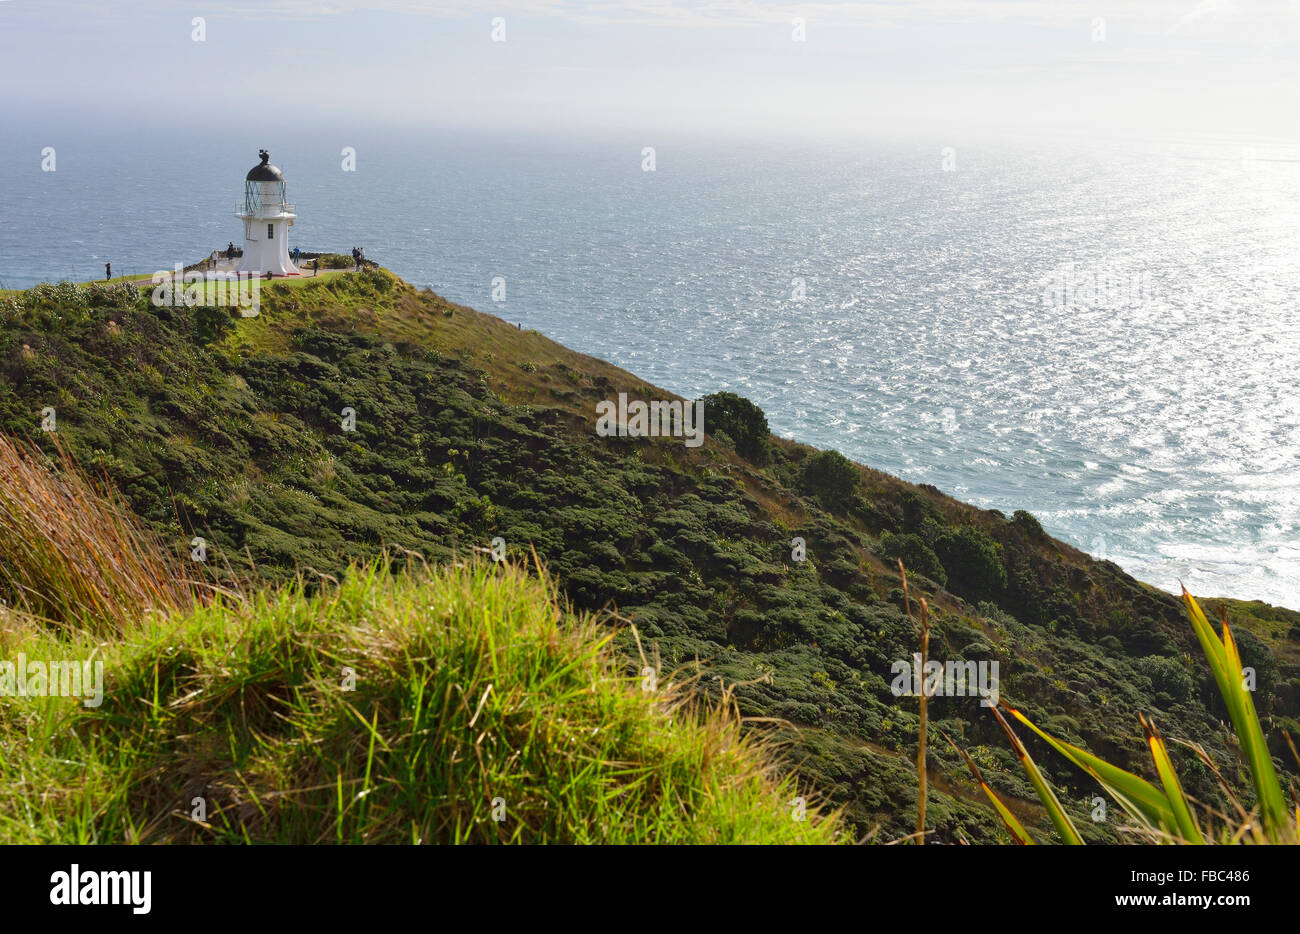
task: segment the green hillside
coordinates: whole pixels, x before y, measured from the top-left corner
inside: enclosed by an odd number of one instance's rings
[[[603,438],[594,431],[596,404],[620,394],[650,400],[675,398],[619,369],[407,284],[383,270],[264,288],[260,316],[240,319],[221,309],[156,308],[132,288],[45,286],[0,301],[0,432],[49,444],[40,427],[42,409],[55,408],[58,439],[82,466],[104,474],[182,559],[202,536],[213,583],[250,575],[272,583],[326,579],[405,548],[439,564],[470,556],[500,537],[512,559],[538,555],[578,610],[608,609],[635,623],[643,646],[667,671],[699,664],[698,690],[719,698],[722,684],[734,685],[740,709],[768,741],[783,743],[792,767],[843,812],[853,835],[892,839],[911,832],[916,808],[917,701],[891,693],[891,666],[916,652],[916,632],[904,609],[897,560],[908,566],[913,597],[924,594],[933,612],[932,659],[999,662],[1002,697],[1053,733],[1148,775],[1151,766],[1137,714],[1154,715],[1165,737],[1195,739],[1235,784],[1244,787],[1219,697],[1176,599],[1047,536],[1030,514],[983,511],[825,452],[767,436],[763,415],[737,396],[706,400],[707,443],[692,450],[679,439]],[[1281,731],[1300,732],[1300,614],[1263,605],[1227,603],[1245,663],[1258,673],[1256,698],[1278,766],[1296,774]],[[931,699],[930,724],[957,739],[1024,822],[1045,827],[1043,813],[996,721],[973,697]],[[937,841],[1000,841],[1008,837],[961,761],[946,744],[931,742],[929,824]],[[1089,821],[1092,780],[1032,741],[1030,748],[1088,839],[1118,840],[1117,823]],[[1192,752],[1176,745],[1171,751],[1188,791],[1208,803],[1222,800],[1216,778]],[[641,667],[627,626],[616,643],[629,675]],[[355,431],[343,430],[343,409],[355,410]],[[807,560],[795,559],[795,538],[804,540]]]

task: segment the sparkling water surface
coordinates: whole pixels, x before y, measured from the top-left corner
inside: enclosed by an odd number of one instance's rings
[[[324,131],[284,140],[220,132],[202,140],[186,135],[20,129],[0,139],[0,280],[11,289],[44,280],[96,278],[110,259],[117,274],[186,264],[242,235],[232,211],[260,145],[283,170],[300,216],[291,244],[347,252],[354,245],[415,284],[529,327],[688,397],[729,388],[762,405],[774,430],[989,508],[1030,510],[1055,535],[1156,585],[1300,606],[1300,160],[1300,150],[1274,141],[1170,140],[1102,144],[1065,141],[954,145],[955,171],[944,171],[943,143],[755,144],[630,139],[541,139],[469,134],[372,133],[343,141]],[[345,144],[357,148],[357,172],[340,169]],[[41,172],[41,149],[55,147],[56,171]],[[493,278],[505,277],[506,302],[492,301]],[[655,146],[655,172],[641,170],[646,145]]]

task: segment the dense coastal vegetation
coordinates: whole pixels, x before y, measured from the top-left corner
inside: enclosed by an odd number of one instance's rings
[[[497,584],[486,570],[390,583],[373,562],[409,563],[408,551],[441,568],[474,557],[501,538],[512,562],[540,561],[579,614],[600,611],[613,632],[611,686],[651,665],[715,705],[731,697],[767,750],[777,746],[799,781],[842,810],[844,837],[892,840],[912,832],[917,803],[918,704],[891,691],[891,666],[918,651],[911,601],[926,599],[932,660],[999,662],[1001,697],[1045,731],[1149,776],[1149,745],[1138,715],[1157,720],[1161,734],[1196,741],[1251,806],[1251,793],[1228,715],[1179,600],[1049,537],[1029,513],[984,511],[805,445],[770,437],[762,411],[722,387],[705,399],[707,443],[692,450],[676,439],[599,438],[593,430],[596,403],[622,394],[651,401],[675,398],[623,371],[370,268],[355,274],[264,288],[259,316],[243,319],[222,308],[155,307],[134,286],[43,286],[0,300],[0,432],[53,449],[41,412],[53,409],[58,443],[81,467],[104,477],[182,567],[214,589],[271,587],[259,610],[190,609],[172,692],[222,680],[208,670],[227,630],[262,632],[271,647],[290,619],[311,620],[326,606],[364,606],[375,592],[404,606],[458,588],[523,628],[552,625],[556,604],[512,570]],[[1210,619],[1227,609],[1276,766],[1285,779],[1297,773],[1283,734],[1300,731],[1300,613],[1248,602],[1206,600]],[[996,718],[973,697],[932,697],[927,705],[931,736],[950,735],[1007,808],[1040,839],[1053,826]],[[927,827],[934,841],[997,842],[1009,836],[956,749],[931,739]],[[174,775],[164,763],[194,723],[176,721],[125,744],[149,764],[157,806],[199,780],[231,784],[249,765],[234,754]],[[1094,821],[1092,778],[1025,729],[1024,742],[1085,840],[1122,841],[1121,815]],[[829,839],[833,822],[812,821],[792,832],[744,816],[790,791],[767,776],[756,752],[735,770],[752,778],[716,839]],[[304,692],[323,647],[281,653],[263,670],[294,673],[276,699],[304,717],[294,729],[335,731]],[[1168,752],[1189,795],[1228,811],[1217,776],[1194,751],[1172,744]],[[22,637],[86,639],[87,621],[56,601],[33,607],[33,588],[0,573],[7,599],[77,632]],[[118,677],[140,689],[110,693],[106,711],[141,697],[150,654],[123,643]],[[259,722],[230,733],[230,711],[210,710],[202,720],[226,746],[257,745]],[[261,791],[282,794],[317,766],[282,762]],[[290,822],[310,837],[329,809],[318,800]],[[586,619],[572,622],[579,659],[597,642]],[[6,705],[6,741],[36,727]],[[324,642],[355,632],[345,616],[325,626]],[[366,838],[368,823],[341,823],[340,839]],[[643,702],[629,717],[642,724],[663,711]],[[429,635],[417,626],[393,634],[412,638],[427,653]],[[705,720],[702,735],[727,734],[729,720]],[[196,537],[204,540],[205,562],[189,561]],[[665,822],[663,839],[693,838]],[[418,831],[447,817],[422,813]],[[345,408],[355,412],[355,430],[344,430]],[[90,835],[104,814],[78,824]],[[543,839],[577,839],[550,828]],[[910,572],[906,597],[897,566]]]

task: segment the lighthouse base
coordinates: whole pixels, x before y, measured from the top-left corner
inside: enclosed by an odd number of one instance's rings
[[[288,233],[295,215],[289,212],[283,212],[270,215],[248,211],[235,215],[245,222],[244,251],[238,272],[265,276],[268,272],[274,276],[295,276],[301,274],[289,258]]]
[[[246,243],[242,260],[237,272],[256,274],[264,277],[268,271],[274,276],[296,276],[301,274],[299,269],[293,265],[287,254],[282,257],[277,256],[278,251],[261,251],[249,250],[253,244]],[[268,253],[272,255],[258,255]]]

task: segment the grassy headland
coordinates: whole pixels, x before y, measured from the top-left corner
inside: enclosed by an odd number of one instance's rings
[[[915,699],[891,693],[891,665],[917,651],[895,564],[901,557],[931,612],[930,658],[999,662],[1002,696],[1050,732],[1140,772],[1151,768],[1138,714],[1155,715],[1165,735],[1196,740],[1228,774],[1237,761],[1225,711],[1176,599],[1047,536],[1030,514],[987,512],[810,447],[768,436],[761,414],[739,399],[714,398],[705,446],[689,450],[679,440],[600,438],[593,431],[595,404],[623,392],[641,400],[675,398],[617,368],[403,282],[385,271],[368,269],[354,275],[265,287],[260,316],[241,320],[223,309],[155,308],[131,288],[41,288],[0,303],[0,432],[40,440],[41,409],[56,409],[59,439],[78,462],[103,475],[183,562],[196,535],[208,542],[209,559],[196,567],[214,587],[241,576],[283,586],[302,574],[344,576],[388,546],[447,565],[502,537],[512,558],[536,551],[579,612],[616,608],[668,670],[701,662],[697,692],[719,702],[721,684],[735,684],[738,707],[770,741],[784,743],[797,773],[843,808],[849,833],[909,834],[918,798],[912,757],[919,733]],[[1229,607],[1278,767],[1295,774],[1281,731],[1300,732],[1300,614],[1260,604],[1211,601]],[[996,720],[971,697],[935,697],[928,702],[930,727],[957,738],[1010,809],[1030,827],[1050,826]],[[956,752],[931,740],[927,825],[940,841],[1008,839]],[[1121,840],[1117,822],[1089,821],[1092,781],[1031,736],[1025,739],[1085,839]],[[1170,752],[1190,794],[1226,808],[1215,774],[1195,754],[1176,746]],[[613,656],[633,675],[641,668],[626,627]],[[329,598],[325,590],[285,597],[296,605]],[[343,408],[356,411],[355,431],[342,430]],[[795,538],[805,541],[806,561],[796,558]]]

